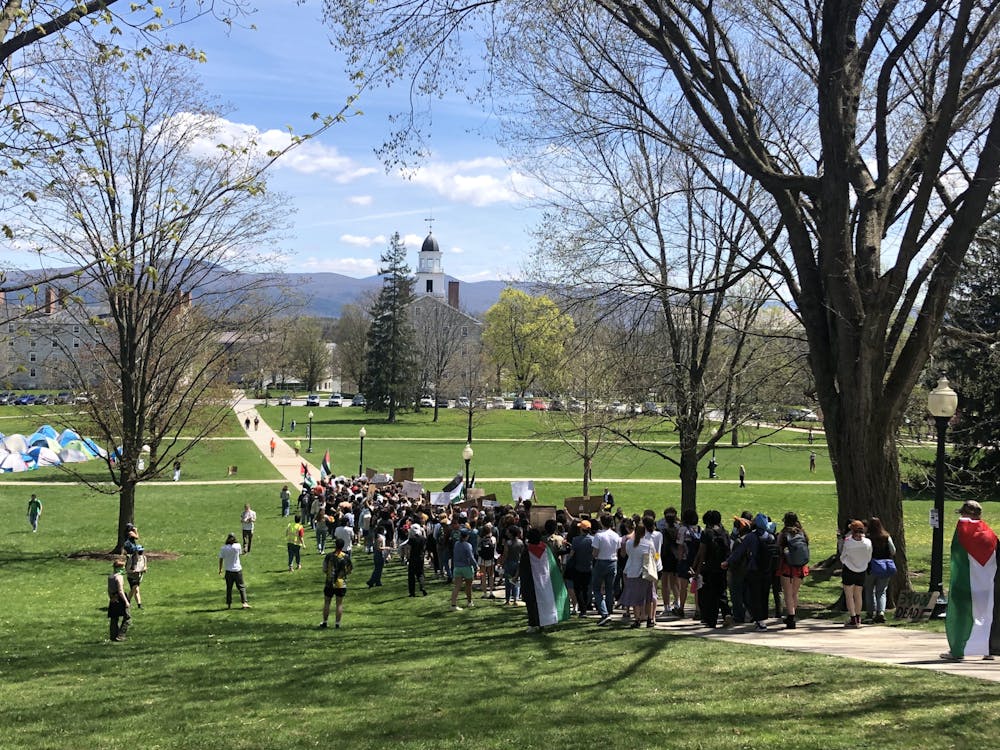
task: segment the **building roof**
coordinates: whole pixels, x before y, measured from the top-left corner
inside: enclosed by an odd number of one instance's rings
[[[437,240],[433,236],[432,232],[429,232],[421,247],[421,252],[433,252],[438,253],[440,250]]]

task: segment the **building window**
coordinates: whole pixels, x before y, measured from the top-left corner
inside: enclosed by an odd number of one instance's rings
[[[73,328],[73,332],[74,334],[78,334],[80,331],[80,326],[77,324],[75,324]]]
[[[32,362],[36,362],[36,354],[33,352],[29,354],[29,361]]]
[[[36,377],[36,369],[34,368],[30,368],[29,373],[29,377],[33,379]]]
[[[79,340],[77,339],[73,339],[73,345],[72,343],[73,348],[79,348],[80,344]]]
[[[34,348],[36,347],[36,343],[34,339],[33,338],[30,342],[30,348]]]
[[[8,323],[8,332],[10,333],[14,333],[15,331],[15,324],[13,323]]]
[[[53,349],[57,348],[57,341],[56,339],[52,339],[51,342],[51,346]]]
[[[466,326],[462,326],[461,331],[462,338],[463,337],[467,337],[468,335],[468,327]]]
[[[426,279],[426,293],[430,294],[433,293],[433,280],[428,279],[427,281]]]

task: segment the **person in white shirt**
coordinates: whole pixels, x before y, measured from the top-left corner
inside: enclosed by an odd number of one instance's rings
[[[351,556],[354,539],[354,532],[349,524],[349,520],[345,517],[342,517],[334,533],[334,539],[342,539],[344,543],[343,550],[346,555]]]
[[[614,603],[614,582],[617,572],[618,550],[620,543],[620,537],[612,528],[614,521],[610,514],[601,514],[600,521],[602,528],[593,538],[592,552],[594,560],[591,583],[593,598],[599,613],[598,626],[607,625],[610,621]]]
[[[244,509],[241,515],[242,541],[244,553],[249,553],[251,549],[255,523],[257,517],[255,511],[252,510],[250,504],[245,504]]]
[[[862,594],[868,567],[872,557],[872,544],[870,539],[865,536],[865,526],[861,520],[852,520],[848,527],[849,533],[844,539],[839,560],[843,563],[842,578],[846,604],[850,617],[849,622],[845,623],[845,627],[861,628]]]
[[[234,534],[230,533],[219,553],[219,575],[225,575],[227,608],[231,608],[232,600],[232,590],[235,585],[241,597],[242,608],[246,609],[250,608],[247,597],[240,559],[241,549]]]

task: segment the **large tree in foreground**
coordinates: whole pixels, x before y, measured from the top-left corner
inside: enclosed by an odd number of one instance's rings
[[[770,261],[783,277],[790,307],[801,317],[836,480],[839,519],[879,515],[905,551],[896,432],[910,393],[925,365],[960,264],[987,209],[988,196],[1000,173],[1000,3],[969,0],[874,2],[735,0],[709,3],[668,0],[572,0],[539,4],[506,0],[470,5],[452,0],[413,0],[387,8],[360,0],[327,0],[328,18],[340,26],[340,43],[354,53],[350,61],[370,76],[417,78],[418,87],[462,86],[471,76],[464,62],[463,33],[489,35],[489,59],[496,77],[539,54],[557,60],[567,81],[584,90],[589,108],[577,107],[581,128],[606,127],[604,101],[618,98],[644,111],[642,127],[658,138],[687,148],[696,159],[708,152],[720,156],[761,185],[778,216],[787,253],[774,253]],[[687,110],[698,122],[694,132],[677,127],[676,110]],[[713,158],[705,175],[719,174]],[[908,583],[905,561],[899,579]],[[402,48],[400,38],[418,41]]]
[[[124,538],[124,524],[134,521],[136,488],[140,482],[157,477],[215,427],[229,412],[232,395],[227,383],[231,363],[267,324],[271,310],[256,292],[273,274],[240,275],[225,268],[234,263],[242,271],[262,265],[255,248],[266,245],[282,212],[265,190],[260,159],[250,144],[217,143],[217,114],[206,105],[188,62],[175,56],[140,54],[125,60],[96,46],[65,52],[58,62],[38,62],[47,95],[28,113],[58,136],[46,153],[32,160],[17,177],[18,191],[33,198],[22,202],[17,224],[19,231],[37,243],[38,251],[84,270],[92,297],[67,297],[68,313],[78,318],[85,357],[72,351],[79,389],[92,391],[87,432],[112,449],[106,465],[119,494],[118,543]]]

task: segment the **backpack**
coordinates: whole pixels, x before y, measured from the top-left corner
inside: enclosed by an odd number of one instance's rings
[[[781,551],[774,536],[769,534],[766,538],[762,534],[757,534],[760,538],[760,547],[759,554],[758,571],[773,576],[778,569],[781,556]]]
[[[785,535],[785,544],[787,548],[784,554],[785,559],[788,564],[792,566],[802,566],[808,563],[810,554],[808,543],[804,534],[800,533]]]
[[[496,552],[495,540],[492,534],[487,534],[481,538],[479,546],[479,557],[485,561],[493,561],[495,558],[495,550]]]
[[[726,535],[708,527],[702,535],[702,542],[706,544],[706,554],[704,559],[707,567],[712,570],[719,570],[722,562],[726,560],[729,552]]]

